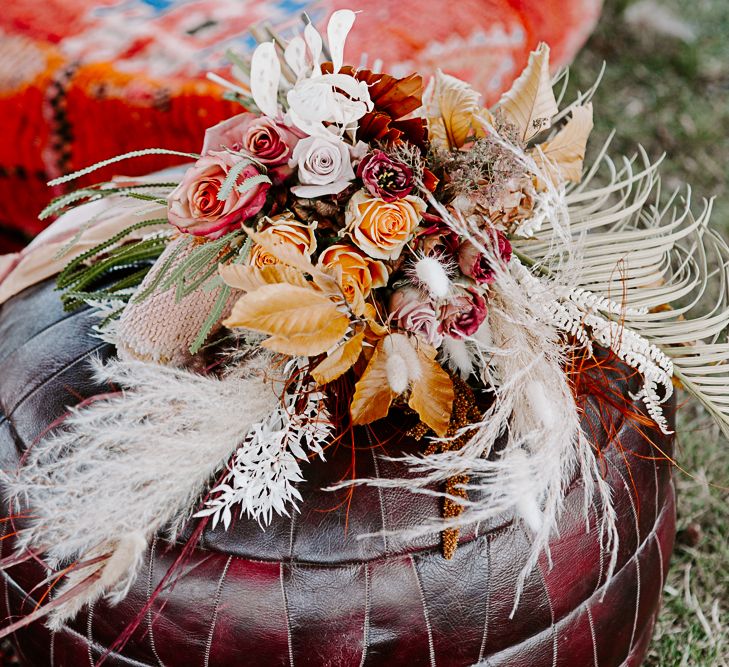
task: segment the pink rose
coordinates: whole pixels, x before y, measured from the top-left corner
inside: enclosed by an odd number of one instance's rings
[[[495,279],[495,272],[491,259],[477,249],[470,241],[466,241],[460,247],[458,253],[458,262],[462,273],[472,278],[478,283],[493,283]],[[512,250],[511,244],[503,233],[495,230],[492,242],[492,249],[498,259],[505,265],[511,260]]]
[[[225,151],[211,151],[198,159],[194,165],[187,170],[181,182],[168,197],[168,220],[182,232],[214,239],[219,238],[239,222],[246,220],[260,211],[265,204],[266,196],[270,183],[260,183],[240,193],[234,186],[225,201],[218,200],[218,194],[229,170],[242,159]],[[243,168],[237,180],[238,186],[249,178],[261,174],[255,164],[249,164]]]
[[[452,338],[458,339],[473,335],[479,328],[486,316],[487,310],[485,299],[476,290],[470,288],[453,298],[440,309],[440,321],[439,332]]]
[[[269,174],[274,182],[280,183],[293,171],[287,164],[300,137],[296,131],[268,117],[247,112],[237,115],[210,128],[206,132],[202,153],[221,150],[225,148],[248,153],[259,162],[269,167]]]
[[[402,288],[397,290],[391,295],[389,305],[389,321],[404,331],[422,336],[427,342],[435,347],[439,347],[443,340],[443,336],[439,331],[438,320],[434,309],[426,297],[416,289],[410,288]]]
[[[337,137],[330,135],[325,137],[311,136],[300,141],[294,150],[289,165],[292,169],[297,167],[300,184],[291,188],[291,192],[298,197],[307,198],[313,198],[337,194],[346,189],[355,176],[351,163],[350,147]]]

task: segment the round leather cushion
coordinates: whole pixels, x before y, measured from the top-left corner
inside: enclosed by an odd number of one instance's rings
[[[618,444],[608,444],[593,400],[587,402],[583,426],[604,446],[605,473],[613,491],[620,532],[619,558],[614,576],[607,584],[593,507],[589,532],[583,517],[583,490],[577,482],[570,487],[558,534],[551,543],[552,567],[544,557],[526,582],[520,605],[511,619],[516,580],[528,554],[531,538],[521,522],[508,515],[464,531],[453,560],[443,558],[438,534],[408,541],[397,536],[360,538],[364,535],[411,525],[440,513],[438,500],[395,490],[358,488],[351,497],[321,490],[331,483],[351,475],[354,461],[357,476],[394,476],[406,473],[398,464],[384,461],[369,443],[329,450],[327,463],[306,463],[300,512],[276,518],[266,530],[243,518],[227,531],[206,529],[197,548],[159,595],[124,648],[110,652],[105,665],[195,666],[350,665],[464,666],[480,662],[491,667],[611,666],[640,664],[650,638],[674,536],[674,494],[669,463],[655,459],[650,441],[668,453],[673,439],[647,427],[642,435],[614,413]],[[26,290],[0,308],[0,465],[7,471],[18,464],[20,454],[73,404],[104,389],[91,382],[87,360],[92,355],[110,356],[114,350],[89,334],[93,318],[88,311],[63,313],[51,281]],[[182,548],[157,539],[129,596],[115,608],[100,602],[81,613],[70,625],[53,634],[38,622],[16,633],[15,640],[25,664],[75,667],[95,663],[140,612]],[[36,563],[28,563],[3,571],[5,616],[30,612],[47,587],[34,588],[45,575]],[[622,392],[637,391],[639,378],[615,371],[610,382]],[[416,448],[405,439],[387,453]],[[1,541],[4,556],[9,555],[13,540]]]

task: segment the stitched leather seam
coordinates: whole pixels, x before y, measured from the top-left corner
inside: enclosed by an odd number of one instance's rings
[[[599,667],[599,662],[597,644],[596,635],[592,613],[589,604],[586,609],[592,642],[593,650],[593,657],[594,667]]]
[[[486,586],[485,598],[486,606],[486,610],[480,647],[477,662],[481,662],[485,653],[486,645],[488,637],[489,623],[490,604],[491,598],[491,577],[487,575],[485,584]],[[491,539],[489,535],[487,535],[485,540],[486,560],[486,571],[490,573],[491,563]]]
[[[57,325],[83,314],[89,315],[89,308],[82,308],[84,309],[74,311],[66,314],[61,318],[53,322],[35,333],[25,340],[22,345],[15,349],[7,356],[0,360],[0,364],[5,364],[6,360],[16,352],[24,347],[29,343],[39,336],[55,327]]]
[[[6,413],[8,419],[14,414],[17,409],[37,391],[63,373],[74,366],[85,358],[100,350],[109,344],[105,342],[100,342],[99,344],[91,348],[72,360],[62,368],[53,373],[27,392],[18,400],[13,409]]]
[[[123,655],[123,654],[114,651],[107,654],[111,657],[117,658],[130,667],[156,667],[149,663],[141,662]],[[6,572],[2,571],[2,576],[23,596],[27,595],[20,585]],[[78,632],[65,625],[59,632],[64,632],[73,636],[83,642],[88,643],[88,639]],[[107,649],[98,644],[94,643],[93,648],[103,654]]]
[[[214,632],[217,620],[219,609],[221,602],[223,584],[233,557],[229,556],[223,569],[216,588],[213,613],[212,617],[204,654],[204,667],[209,667],[211,653],[214,636]]]
[[[370,636],[370,621],[371,599],[370,576],[368,563],[364,563],[365,573],[365,613],[363,627],[363,646],[360,667],[364,667],[369,646]]]
[[[281,561],[279,568],[279,575],[285,615],[285,619],[287,631],[287,639],[289,662],[290,667],[294,667],[293,640],[292,635],[291,624],[288,601],[284,579],[284,563]]]
[[[436,663],[433,636],[432,627],[430,620],[423,586],[417,568],[414,557],[411,553],[408,557],[411,563],[413,573],[415,577],[422,604],[425,623],[426,628],[430,662],[430,667],[436,667]]]
[[[659,518],[649,534],[640,544],[634,553],[632,557],[625,562],[622,567],[613,574],[613,580],[630,566],[633,561],[638,559],[647,547],[662,520],[667,512],[667,503],[661,510]],[[583,607],[587,608],[591,600],[599,597],[601,592],[608,584],[606,583],[564,616],[557,620],[557,624],[562,624],[575,617],[577,614],[582,612]],[[532,640],[542,635],[551,630],[551,628],[546,628],[520,639],[520,643],[524,643]],[[499,657],[499,655],[507,652],[514,647],[508,647],[495,654],[489,654],[489,658]]]
[[[154,561],[156,550],[156,546],[159,538],[155,534],[150,550],[147,586],[147,598],[149,603],[152,593],[152,589],[154,566]],[[157,651],[156,644],[154,637],[152,611],[152,605],[150,605],[147,611],[147,623],[149,631],[149,637],[150,647],[159,667],[165,667]]]

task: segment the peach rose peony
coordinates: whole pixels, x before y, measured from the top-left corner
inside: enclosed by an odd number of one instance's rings
[[[355,244],[368,255],[376,259],[393,260],[399,257],[404,246],[412,237],[426,209],[426,203],[419,197],[412,195],[390,202],[372,196],[364,189],[354,194],[350,200],[346,212],[346,228]]]
[[[319,265],[329,268],[341,269],[340,283],[346,300],[356,308],[361,309],[363,302],[374,288],[386,286],[389,277],[386,266],[381,262],[371,259],[356,247],[348,244],[335,244],[326,249],[319,258]]]

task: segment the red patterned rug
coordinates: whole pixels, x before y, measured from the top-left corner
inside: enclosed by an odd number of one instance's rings
[[[569,62],[590,33],[599,15],[602,0],[462,0],[443,12],[442,3],[433,1],[429,13],[419,0],[92,0],[12,0],[0,12],[0,114],[5,140],[0,143],[0,253],[16,249],[49,223],[37,220],[37,214],[60,189],[52,191],[44,184],[51,178],[126,151],[149,147],[163,147],[185,151],[198,150],[197,141],[207,126],[232,113],[235,107],[220,99],[221,89],[203,77],[208,70],[226,73],[225,50],[246,51],[254,44],[248,28],[265,20],[285,34],[300,23],[300,13],[306,9],[314,21],[322,23],[333,9],[352,6],[360,10],[359,29],[348,43],[350,58],[359,64],[360,54],[374,51],[366,40],[376,39],[377,54],[391,73],[418,71],[427,74],[437,67],[475,83],[492,103],[526,62],[528,52],[541,40],[551,43],[555,67]],[[122,168],[126,174],[146,173],[169,165],[175,158],[156,156],[128,162]],[[94,182],[120,172],[119,166],[93,174]]]

